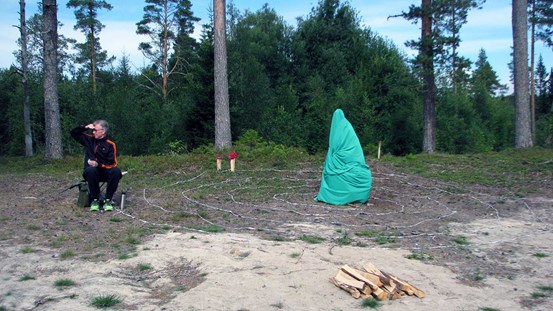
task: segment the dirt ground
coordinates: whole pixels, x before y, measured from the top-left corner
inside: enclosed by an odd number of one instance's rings
[[[359,267],[368,262],[413,284],[427,294],[423,299],[408,296],[382,303],[382,310],[553,310],[552,277],[553,172],[547,171],[531,177],[525,188],[533,191],[443,182],[398,171],[389,164],[374,161],[370,163],[373,174],[373,189],[368,203],[338,207],[312,201],[319,187],[320,171],[311,167],[300,170],[239,171],[231,173],[176,171],[152,178],[172,180],[164,186],[151,187],[127,186],[124,181],[119,189],[127,191],[125,209],[101,214],[77,207],[75,190],[61,192],[76,179],[74,172],[61,177],[41,175],[0,175],[0,310],[95,310],[91,303],[95,297],[114,294],[123,301],[114,308],[127,310],[363,310],[360,302],[328,281],[342,264]],[[61,287],[53,285],[59,279],[73,279],[74,286]],[[320,244],[307,243],[305,237],[323,238]]]

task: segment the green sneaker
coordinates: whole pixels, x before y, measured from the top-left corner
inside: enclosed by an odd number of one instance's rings
[[[113,211],[113,202],[110,200],[107,199],[105,200],[104,201],[103,207],[104,211]]]
[[[94,199],[91,204],[90,207],[90,211],[99,211],[100,205],[98,200],[96,199]]]

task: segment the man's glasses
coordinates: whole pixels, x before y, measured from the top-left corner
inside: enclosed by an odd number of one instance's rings
[[[95,132],[99,131],[103,131],[105,129],[94,129],[91,131]]]

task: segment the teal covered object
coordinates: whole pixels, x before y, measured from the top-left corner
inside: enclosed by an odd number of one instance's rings
[[[319,192],[315,200],[324,202],[335,205],[343,205],[356,202],[363,203],[367,202],[369,198],[372,182],[372,177],[370,169],[366,163],[361,145],[357,136],[350,122],[346,119],[342,110],[338,108],[333,115],[329,139],[329,147],[323,168],[321,184]]]

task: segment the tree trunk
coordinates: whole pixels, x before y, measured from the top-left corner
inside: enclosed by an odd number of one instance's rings
[[[525,148],[532,147],[533,143],[531,125],[531,112],[529,90],[528,63],[528,42],[527,25],[528,21],[527,16],[527,0],[513,0],[512,17],[514,54],[514,87],[515,109],[515,148]]]
[[[423,91],[423,152],[432,153],[435,151],[435,132],[436,122],[435,99],[436,90],[434,72],[434,59],[432,33],[432,0],[422,0],[421,8],[422,8],[421,46],[420,51],[422,64],[423,84],[424,82]]]
[[[57,42],[58,38],[57,29],[58,24],[57,17],[57,5],[56,0],[43,0],[43,39],[44,53],[43,67],[44,81],[43,85],[44,93],[45,125],[45,159],[59,159],[63,157],[62,148],[60,119],[58,95],[57,64]]]
[[[25,0],[20,0],[20,22],[21,44],[21,53],[22,75],[22,82],[24,99],[23,108],[24,127],[25,139],[25,156],[30,158],[33,154],[33,149],[32,136],[30,114],[30,102],[29,89],[27,75],[28,70],[27,61],[27,36],[25,6]]]
[[[535,114],[536,106],[535,101],[536,103],[535,86],[535,0],[531,0],[531,5],[532,3],[531,10],[532,17],[531,28],[531,42],[530,67],[531,72],[530,83],[531,83],[530,88],[531,113],[531,122],[532,140],[535,140],[535,123],[536,119]]]
[[[215,100],[215,148],[218,150],[232,146],[230,118],[227,70],[226,33],[225,12],[225,0],[214,0],[214,78]]]
[[[162,69],[162,90],[163,100],[165,104],[167,102],[168,88],[168,72],[167,65],[168,67],[169,49],[169,15],[168,17],[169,12],[168,1],[166,0],[164,3],[164,19],[163,44],[162,65],[161,63]]]

